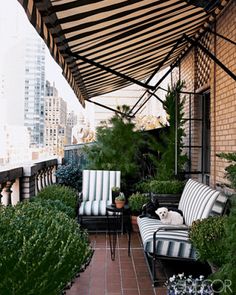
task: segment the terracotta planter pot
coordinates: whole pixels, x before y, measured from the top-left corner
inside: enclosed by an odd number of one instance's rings
[[[120,209],[124,207],[125,203],[125,201],[115,200],[115,202],[116,208]]]
[[[133,232],[139,232],[139,228],[137,222],[137,216],[131,215],[131,220],[132,228]]]
[[[115,204],[115,198],[119,196],[120,192],[118,191],[112,191],[112,204]]]

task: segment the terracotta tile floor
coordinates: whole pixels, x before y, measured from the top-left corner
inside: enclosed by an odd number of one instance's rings
[[[118,235],[118,239],[116,249],[116,256],[114,261],[111,260],[108,236],[104,234],[91,234],[90,239],[94,249],[94,254],[89,266],[87,268],[75,281],[71,288],[67,291],[66,295],[162,295],[166,294],[166,289],[162,287],[153,288],[139,238],[138,234],[132,232],[131,245],[131,257],[128,256],[128,248],[127,235]]]

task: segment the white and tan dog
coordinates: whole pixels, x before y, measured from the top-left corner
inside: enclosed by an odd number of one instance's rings
[[[168,209],[164,207],[160,207],[155,211],[158,216],[160,217],[160,221],[164,224],[178,225],[182,225],[183,223],[183,218],[180,213],[179,213],[175,211],[168,211]]]

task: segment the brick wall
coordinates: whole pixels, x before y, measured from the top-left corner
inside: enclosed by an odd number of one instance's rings
[[[229,152],[236,151],[236,82],[218,66],[211,61],[198,50],[194,49],[182,60],[179,68],[181,80],[186,81],[186,91],[199,91],[201,87],[210,88],[211,102],[211,175],[210,182],[213,187],[217,183],[225,182],[224,175],[224,169],[227,164],[225,161],[216,157],[216,153],[223,152]],[[207,47],[216,54],[217,58],[233,72],[236,74],[236,46],[222,39],[222,38],[207,34],[205,37],[208,46]],[[216,31],[220,34],[231,39],[236,42],[236,1],[232,1],[226,8],[217,20],[216,25]],[[200,111],[201,104],[198,96],[192,99],[192,116],[198,116]],[[200,143],[199,125],[196,123],[192,127],[193,140],[194,145]],[[192,155],[192,165],[196,168],[199,166],[200,156],[197,150]],[[203,68],[204,63],[204,69],[199,75],[199,68]],[[186,104],[186,113],[188,113],[188,101]],[[188,126],[185,130],[188,131]]]
[[[211,176],[211,183],[214,184],[220,182],[225,182],[224,175],[224,167],[226,166],[226,162],[215,156],[216,153],[223,152],[229,152],[236,151],[236,93],[236,82],[222,70],[219,66],[214,66],[212,63],[211,74],[211,81],[210,83],[212,96],[211,105],[212,112],[211,113],[212,131],[211,135],[212,139],[211,167],[212,171]],[[236,42],[236,2],[232,1],[231,3],[223,13],[216,24],[216,32]],[[215,38],[216,55],[232,72],[236,74],[236,46],[218,37]]]

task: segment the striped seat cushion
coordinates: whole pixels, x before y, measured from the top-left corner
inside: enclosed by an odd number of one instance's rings
[[[177,258],[196,259],[196,254],[194,249],[189,240],[187,226],[183,225],[183,230],[165,231],[161,230],[157,233],[156,238],[157,236],[156,249],[157,249],[156,254],[162,256],[174,257]],[[159,227],[163,227],[163,224],[159,220],[146,217],[140,218],[137,219],[141,237],[143,244],[144,249],[146,252],[153,253],[153,234]],[[170,226],[166,225],[164,226],[167,228]]]
[[[112,204],[112,194],[111,190],[113,186],[120,187],[120,171],[93,170],[83,170],[82,193],[83,200],[80,205],[79,211],[79,215],[106,215],[106,206]]]

